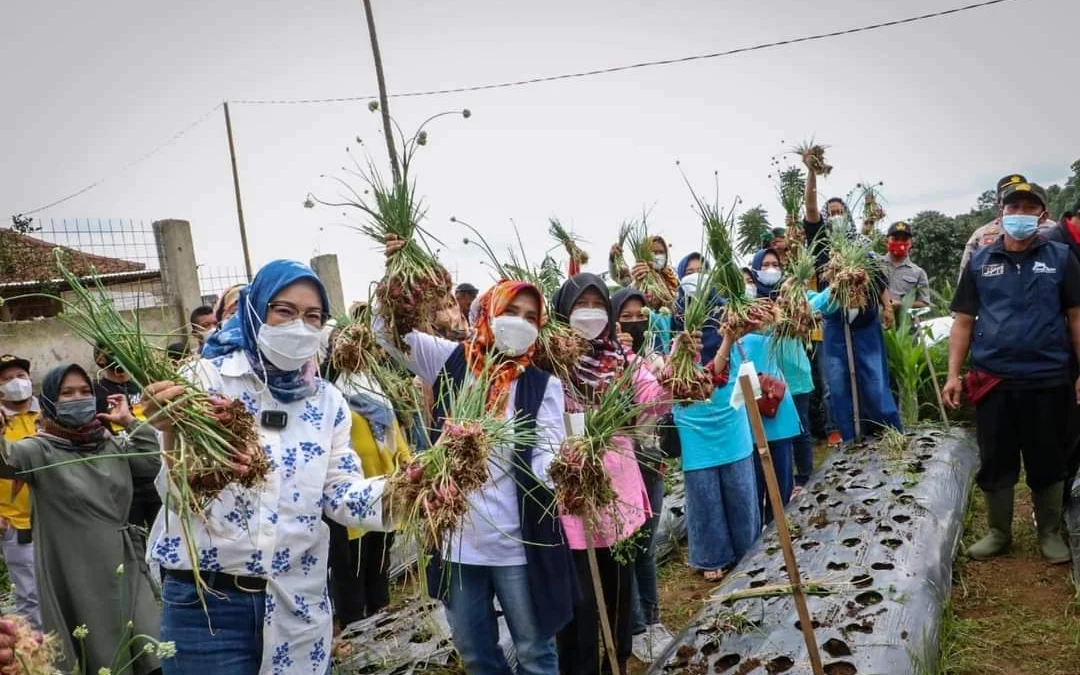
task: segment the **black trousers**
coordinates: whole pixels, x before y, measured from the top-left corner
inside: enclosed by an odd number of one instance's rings
[[[1011,389],[1000,385],[984,397],[976,407],[976,429],[981,465],[976,477],[977,485],[985,491],[995,491],[1013,486],[1019,479],[1022,457],[1028,486],[1036,492],[1067,478],[1071,442],[1069,421],[1076,407],[1074,390],[1071,385],[1064,385],[1035,389]]]
[[[359,540],[349,540],[347,528],[327,519],[330,530],[329,571],[330,575],[330,590],[336,619],[342,627],[372,615],[389,605],[389,553],[393,540],[393,533],[372,532],[364,534]]]
[[[586,551],[572,551],[583,600],[575,609],[574,619],[557,636],[560,675],[591,675],[610,674],[611,670],[602,638],[598,609]],[[632,588],[633,564],[620,565],[614,558],[610,548],[595,549],[608,617],[616,645],[616,652],[620,673],[625,673],[632,650]]]

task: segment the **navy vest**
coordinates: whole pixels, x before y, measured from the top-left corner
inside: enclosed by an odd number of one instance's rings
[[[552,491],[542,484],[531,471],[533,448],[518,445],[513,465],[518,496],[520,525],[525,548],[528,583],[540,635],[554,635],[570,622],[576,605],[582,597],[571,552],[567,545]],[[467,370],[464,348],[460,344],[447,360],[434,385],[435,403],[433,413],[436,429],[432,431],[434,441],[445,420],[451,392],[459,390],[465,381]],[[537,415],[551,375],[530,365],[517,380],[515,408],[528,428],[535,428]],[[455,581],[445,574],[439,552],[435,552],[427,570],[428,591],[434,598],[445,599],[448,588]]]
[[[973,332],[971,352],[974,367],[1007,380],[1044,380],[1068,378],[1071,349],[1061,297],[1067,263],[1071,255],[1068,246],[1039,237],[1030,249],[1024,253],[1010,254],[1004,251],[1002,239],[975,252],[968,265],[975,284],[979,306]]]

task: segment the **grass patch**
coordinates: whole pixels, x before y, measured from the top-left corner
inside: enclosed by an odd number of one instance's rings
[[[1041,559],[1031,515],[1030,490],[1023,484],[1017,486],[1013,527],[1013,544],[1010,553],[990,561],[980,562],[966,559],[962,552],[986,532],[985,503],[979,490],[974,491],[964,522],[963,546],[954,566],[954,589],[943,616],[940,655],[925,675],[1007,675],[1034,673],[1042,675],[1073,675],[1080,670],[1080,609],[1068,566],[1050,565]]]

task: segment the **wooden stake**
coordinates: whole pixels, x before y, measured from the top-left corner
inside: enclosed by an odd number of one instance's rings
[[[854,419],[854,430],[856,443],[862,443],[862,431],[861,427],[859,395],[857,383],[855,361],[853,351],[851,328],[846,316],[841,316],[844,323],[844,329],[845,341],[849,370]]]
[[[227,136],[228,147],[230,156],[236,207],[247,281],[251,281],[253,277],[253,272],[250,257],[244,217],[241,198],[236,155],[230,113],[229,104],[226,100],[223,104]]]
[[[620,675],[617,654],[611,626],[606,609],[606,601],[603,590],[602,581],[600,576],[598,562],[592,537],[592,526],[586,522],[585,524],[588,562],[597,605],[602,635],[607,656],[609,660],[613,675]]]
[[[394,142],[392,122],[390,115],[384,73],[374,20],[371,0],[363,0],[374,62],[379,93],[379,100],[386,144],[395,186],[399,185],[401,181],[401,170]]]
[[[749,375],[744,375],[739,378],[739,384],[744,398],[764,476],[767,490],[777,532],[783,554],[804,639],[814,675],[824,675],[822,663],[816,640],[803,586],[786,520],[779,487],[761,416],[757,405]]]

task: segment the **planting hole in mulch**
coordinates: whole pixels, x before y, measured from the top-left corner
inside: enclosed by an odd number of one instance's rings
[[[814,506],[811,504],[804,504],[798,508],[798,511],[802,513],[807,513],[813,510]]]
[[[870,498],[863,500],[863,504],[867,506],[871,506],[875,504],[879,501],[877,498]]]
[[[860,538],[846,538],[841,542],[843,546],[849,548],[853,548],[857,546],[862,543]]]
[[[822,626],[818,620],[812,619],[811,624],[813,631],[818,629]],[[796,630],[801,631],[802,627],[801,621],[797,620],[794,625]]]
[[[889,533],[893,532],[893,528],[889,526],[885,525],[879,525],[876,529],[876,533],[881,534]]]
[[[794,667],[794,661],[789,657],[785,656],[781,656],[773,659],[766,664],[766,671],[771,674],[782,673],[787,671]]]
[[[871,634],[873,633],[873,626],[869,621],[864,621],[860,623],[852,623],[845,626],[844,631],[849,633],[854,632],[854,633]]]
[[[890,491],[895,496],[901,496],[905,494],[906,492],[904,489],[900,488],[896,488]]]
[[[847,562],[843,562],[831,561],[826,565],[827,569],[836,571],[840,571],[848,569],[849,565]]]
[[[816,498],[817,503],[822,503],[828,500],[828,494],[823,492],[819,494],[818,494]]]
[[[854,598],[855,602],[863,606],[871,606],[876,605],[882,602],[884,598],[883,598],[882,594],[876,591],[867,591],[858,595]]]
[[[719,641],[715,640],[711,640],[701,647],[700,652],[702,655],[707,657],[712,655],[719,651],[720,646]]]
[[[864,514],[859,516],[854,519],[857,524],[863,525],[867,524],[873,521],[874,517],[868,514]]]
[[[873,583],[873,579],[870,575],[862,574],[856,576],[851,579],[850,583],[857,588],[865,588],[871,586]]]
[[[756,577],[765,572],[765,568],[761,567],[763,568],[758,568],[751,570],[746,573],[750,578]]]
[[[915,497],[909,494],[904,494],[899,496],[897,502],[903,505],[909,505],[915,502]]]
[[[803,542],[800,546],[804,551],[808,551],[818,547],[821,545],[820,542],[810,540]]]
[[[767,580],[762,579],[753,581],[749,584],[749,588],[759,588],[764,586],[767,584]]]
[[[808,519],[808,524],[812,526],[816,529],[823,529],[830,524],[829,518],[824,510],[823,510],[816,513]]]
[[[836,658],[846,656],[850,656],[852,652],[851,648],[844,642],[835,638],[831,638],[822,645],[822,649],[831,657]]]
[[[852,664],[847,662],[835,662],[824,666],[824,671],[826,675],[857,675],[858,672],[856,667]]]
[[[843,505],[844,502],[841,500],[836,500],[827,505],[831,508],[837,508]]]
[[[871,564],[871,569],[879,571],[883,571],[892,570],[895,568],[895,564],[884,562],[879,562]]]
[[[720,657],[717,661],[714,667],[715,672],[719,673],[723,673],[728,670],[739,664],[741,660],[741,656],[737,654],[728,654]]]
[[[855,469],[853,470],[848,472],[847,475],[851,477],[855,477],[860,475],[864,472],[863,471],[859,469]]]
[[[750,658],[743,662],[733,675],[746,675],[756,669],[761,665],[761,661],[756,658]]]
[[[895,538],[889,538],[881,541],[882,545],[892,549],[896,549],[903,544],[903,540]]]
[[[911,517],[903,514],[899,514],[894,516],[893,516],[892,520],[896,523],[903,524],[907,523],[911,521]]]

